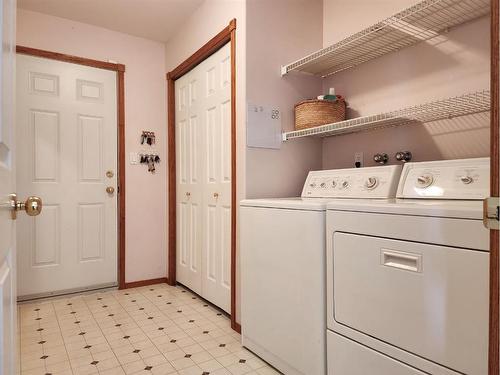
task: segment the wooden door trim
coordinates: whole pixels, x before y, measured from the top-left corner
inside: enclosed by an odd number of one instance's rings
[[[490,141],[490,166],[491,170],[490,187],[490,196],[495,197],[499,197],[499,127],[500,123],[499,112],[499,46],[499,0],[491,0],[491,67],[490,71],[491,77],[490,88],[491,92]],[[488,371],[489,375],[498,375],[500,371],[499,358],[499,331],[500,327],[499,322],[499,284],[500,280],[499,270],[500,266],[499,247],[499,231],[495,230],[490,230],[490,303],[489,312],[490,316],[489,321],[489,364]]]
[[[118,161],[118,225],[118,286],[120,290],[126,288],[125,275],[125,258],[126,254],[125,249],[125,167],[125,108],[124,85],[125,65],[116,63],[112,63],[44,50],[19,45],[15,47],[17,53],[39,57],[102,69],[114,71],[117,73],[117,107]]]
[[[226,44],[230,42],[231,56],[231,327],[238,332],[241,332],[241,327],[236,321],[236,219],[237,211],[236,188],[236,89],[236,19],[232,19],[224,29],[174,69],[167,74],[168,99],[167,97],[168,117],[168,217],[168,280],[170,285],[176,285],[176,167],[175,122],[175,81],[191,70]]]

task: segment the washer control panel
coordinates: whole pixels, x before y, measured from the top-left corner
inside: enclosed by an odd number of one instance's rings
[[[388,166],[345,169],[314,171],[309,172],[302,193],[302,197],[325,198],[388,198],[395,197],[398,182],[403,168],[399,165]]]
[[[477,158],[475,159],[468,159],[424,162],[406,163],[404,167],[398,189],[397,198],[457,199],[472,200],[481,200],[487,197],[489,193],[490,167],[490,158]]]

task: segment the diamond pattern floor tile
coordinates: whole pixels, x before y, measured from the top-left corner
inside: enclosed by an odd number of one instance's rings
[[[184,288],[159,284],[151,286],[124,290],[113,290],[20,304],[18,308],[19,325],[20,375],[171,375],[205,375],[280,374],[259,358],[241,346],[239,335],[231,329],[228,317],[216,308]]]

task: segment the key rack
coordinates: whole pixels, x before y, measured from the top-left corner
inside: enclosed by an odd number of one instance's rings
[[[148,166],[148,172],[155,173],[156,170],[155,165],[161,161],[159,155],[156,153],[142,153],[140,154],[139,155],[139,162],[142,164],[147,164]]]
[[[151,146],[154,144],[155,144],[155,132],[151,131],[147,131],[143,130],[141,135],[141,139],[140,143],[143,144],[145,143]]]

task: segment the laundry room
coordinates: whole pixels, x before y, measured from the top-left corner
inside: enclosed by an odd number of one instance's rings
[[[0,296],[0,375],[170,375],[500,375],[500,153],[499,0],[1,0],[3,51],[0,62]]]

